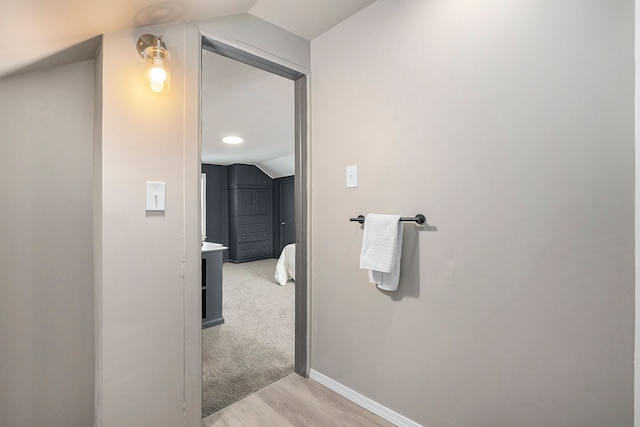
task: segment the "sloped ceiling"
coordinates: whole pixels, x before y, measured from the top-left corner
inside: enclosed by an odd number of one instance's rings
[[[0,76],[5,75],[98,35],[127,28],[164,23],[190,21],[203,16],[213,17],[246,12],[257,3],[257,0],[177,0],[169,1],[155,0],[151,1],[137,0],[17,0],[0,1]]]
[[[290,80],[207,51],[203,51],[202,62],[202,162],[210,164],[228,165],[235,163],[255,164],[273,178],[294,175],[294,83]],[[229,135],[240,136],[245,140],[242,144],[234,145],[224,144],[221,137]]]
[[[11,74],[75,45],[82,43],[99,35],[122,29],[162,23],[193,21],[241,13],[250,13],[309,40],[345,19],[374,1],[373,0],[150,0],[4,0],[0,4],[0,77]]]
[[[307,40],[311,40],[375,1],[376,0],[323,0],[319,1],[309,0],[260,0],[250,9],[249,13],[291,32]]]
[[[100,41],[99,35],[123,29],[164,23],[197,21],[231,15],[248,13],[282,28],[306,40],[311,40],[375,1],[371,0],[87,0],[0,0],[0,78],[16,73],[75,62],[92,58]],[[203,73],[203,100],[207,97],[206,93],[216,93],[208,97],[217,101],[203,106],[203,161],[220,164],[240,162],[256,164],[273,177],[293,174],[293,83],[262,71],[236,69],[240,64],[228,64],[229,60],[209,54],[209,68],[214,67],[215,78],[211,81]],[[226,146],[220,142],[220,137],[230,133],[241,134],[247,142],[239,147]]]

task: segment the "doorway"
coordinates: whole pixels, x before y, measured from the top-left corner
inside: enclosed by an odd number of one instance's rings
[[[273,199],[271,203],[274,209],[268,230],[272,233],[269,252],[252,248],[257,245],[252,243],[250,248],[244,251],[234,245],[233,261],[238,261],[238,255],[260,258],[260,253],[264,254],[263,258],[268,258],[268,252],[276,259],[288,243],[295,242],[295,282],[288,285],[293,295],[294,327],[294,360],[293,371],[303,376],[307,376],[307,263],[306,222],[307,210],[306,190],[307,182],[306,165],[307,151],[306,124],[307,110],[306,87],[306,75],[222,43],[202,37],[203,54],[215,54],[291,81],[293,85],[293,128],[294,149],[290,159],[294,172],[293,176],[278,176],[273,179]],[[237,241],[239,235],[232,235],[233,221],[225,229],[224,225],[216,227],[228,240],[219,242],[232,247]],[[238,192],[239,197],[248,197],[254,193],[259,196],[265,193],[264,188],[260,189],[261,177],[253,181],[259,183],[257,189],[249,191],[245,188]],[[229,178],[223,185],[232,191],[233,185],[229,181],[235,172],[224,172],[218,169],[216,173],[225,175]],[[259,206],[251,200],[260,214],[264,209],[265,201],[258,196]],[[251,165],[239,164],[235,169],[242,170]],[[250,224],[251,231],[257,233],[257,224]],[[233,216],[233,209],[227,208],[228,216]],[[260,170],[247,173],[255,175],[264,171]],[[213,165],[217,167],[232,167],[228,165]],[[211,189],[211,182],[207,182],[207,190]],[[238,205],[229,198],[227,203]],[[256,219],[260,216],[255,214],[250,219]],[[208,208],[207,219],[212,215]],[[225,256],[229,258],[231,250]]]

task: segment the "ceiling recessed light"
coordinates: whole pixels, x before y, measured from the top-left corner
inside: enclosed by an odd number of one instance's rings
[[[238,136],[226,136],[222,138],[222,140],[223,142],[229,144],[239,144],[243,142],[243,138],[242,138]]]

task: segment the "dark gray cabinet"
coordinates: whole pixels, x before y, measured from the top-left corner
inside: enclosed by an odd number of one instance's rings
[[[270,257],[278,257],[283,247],[287,244],[295,242],[295,213],[294,176],[272,179],[258,168],[252,165],[238,164],[224,166],[202,164],[202,171],[207,174],[207,241],[221,243],[230,248],[223,256],[224,261],[231,259],[234,263]]]
[[[227,171],[228,177],[228,183],[229,187],[248,188],[272,188],[273,184],[271,178],[254,165],[240,164],[234,164],[229,166]]]
[[[273,199],[273,180],[256,167],[252,165],[235,164],[228,167],[229,211],[229,260],[233,262],[241,262],[271,257],[273,253]]]
[[[234,193],[232,190],[232,196],[235,192],[237,207],[237,215],[254,214],[270,214],[272,209],[271,202],[271,197],[272,189],[237,189]]]
[[[223,251],[215,251],[211,252],[202,252],[202,329],[224,323],[222,312],[222,273]]]
[[[228,234],[229,223],[227,167],[225,166],[202,164],[202,172],[207,174],[206,197],[207,202],[206,223],[206,233],[207,237],[206,241],[210,242],[221,243],[225,246],[229,247],[229,232]],[[223,257],[224,261],[228,260],[228,252],[225,251]]]

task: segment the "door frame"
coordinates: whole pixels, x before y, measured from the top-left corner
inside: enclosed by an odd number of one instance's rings
[[[295,291],[295,372],[306,378],[309,374],[308,351],[308,221],[308,200],[307,193],[308,173],[307,169],[308,145],[307,125],[308,115],[307,76],[303,73],[208,37],[202,35],[201,42],[201,49],[209,51],[294,81],[295,111],[295,178],[294,182],[296,226]]]

